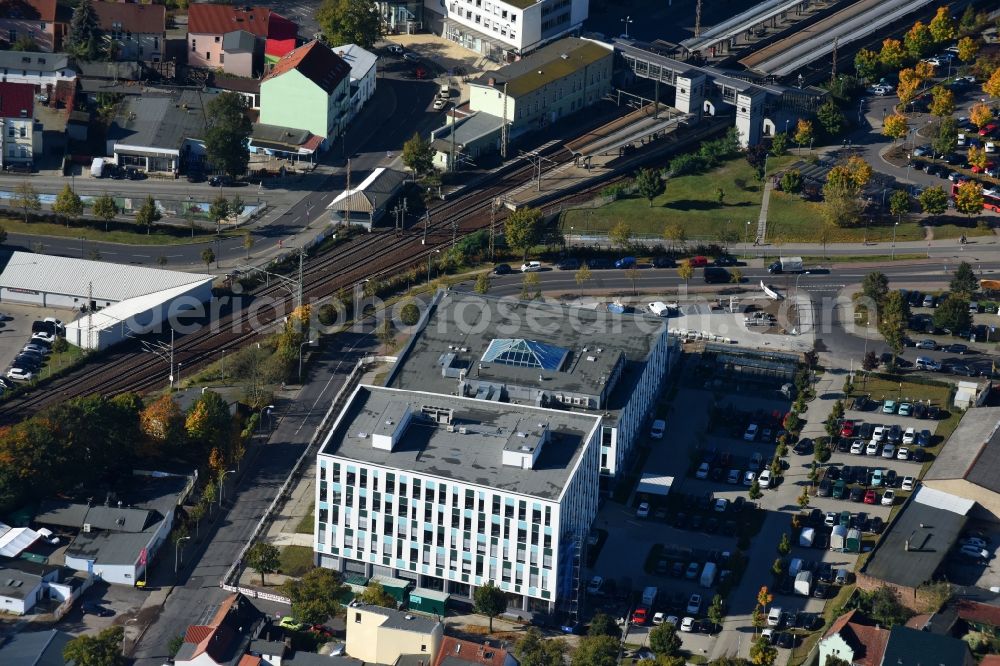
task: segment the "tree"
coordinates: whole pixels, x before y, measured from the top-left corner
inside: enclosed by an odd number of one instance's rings
[[[908,122],[908,118],[904,115],[898,112],[886,117],[883,123],[882,132],[883,135],[893,139],[894,141],[906,136],[909,129]]]
[[[841,132],[846,124],[846,120],[843,113],[832,98],[828,98],[817,110],[817,118],[826,133],[830,136],[835,136]]]
[[[92,210],[94,215],[105,222],[105,229],[107,232],[108,223],[116,217],[118,210],[114,200],[109,194],[105,193],[94,200]]]
[[[621,221],[614,225],[608,232],[608,238],[613,247],[624,249],[628,248],[631,244],[634,234],[632,228],[628,223]]]
[[[971,63],[975,60],[981,46],[978,40],[972,37],[965,36],[958,40],[957,46],[959,59],[966,63]]]
[[[901,604],[895,590],[884,585],[870,593],[869,601],[871,609],[870,614],[871,618],[884,626],[889,627],[903,624],[911,615],[910,611]]]
[[[839,227],[847,227],[856,224],[861,214],[861,202],[859,196],[862,182],[870,172],[870,168],[862,162],[853,164],[856,170],[852,171],[850,165],[839,165],[830,170],[823,188],[824,205],[822,211],[823,217],[827,224]]]
[[[541,282],[538,274],[534,272],[523,273],[522,282],[521,300],[529,300],[539,298],[541,294],[540,287]]]
[[[897,221],[901,222],[904,215],[910,213],[911,203],[910,195],[904,190],[894,190],[890,198],[890,214],[897,217]]]
[[[250,258],[250,252],[254,244],[254,240],[252,234],[248,231],[244,233],[243,238],[242,244],[246,252],[246,259],[249,260]]]
[[[966,35],[976,32],[978,28],[978,17],[974,5],[970,4],[965,6],[965,9],[959,21],[959,32]]]
[[[754,639],[750,647],[750,659],[752,663],[757,666],[773,666],[777,658],[777,649],[771,645],[769,637],[761,635]]]
[[[963,261],[958,264],[950,284],[950,290],[956,294],[962,295],[967,298],[971,297],[979,288],[979,281],[969,262]]]
[[[798,497],[796,501],[798,505],[802,510],[808,507],[810,502],[810,498],[807,486],[803,486],[802,491]]]
[[[103,630],[96,636],[83,634],[72,639],[64,647],[62,657],[67,662],[72,662],[77,666],[118,666],[126,663],[125,658],[122,654],[122,645],[124,637],[124,625],[117,625]]]
[[[655,169],[644,169],[639,170],[636,175],[635,182],[636,189],[638,193],[649,201],[649,206],[652,207],[653,201],[656,197],[663,193],[665,185],[659,171]]]
[[[323,624],[331,617],[337,615],[341,610],[341,605],[338,599],[347,590],[339,573],[324,567],[316,567],[308,571],[298,580],[289,578],[281,586],[280,591],[291,600],[292,615],[299,621],[308,624]]]
[[[790,169],[783,174],[781,180],[781,187],[783,191],[791,193],[798,193],[802,187],[802,179],[801,172],[795,169]]]
[[[83,203],[79,196],[72,189],[67,183],[57,196],[52,206],[52,211],[67,221],[67,225],[70,218],[77,218],[83,213],[84,207]]]
[[[562,639],[546,640],[538,629],[531,626],[517,641],[514,646],[513,652],[521,666],[564,666],[564,654],[567,647]]]
[[[914,69],[908,68],[900,71],[898,85],[896,91],[901,106],[904,106],[913,100],[922,82],[921,75]]]
[[[682,646],[681,638],[677,634],[675,626],[670,623],[664,623],[654,627],[648,634],[649,645],[653,652],[658,656],[676,656],[679,652]]]
[[[753,168],[759,180],[763,175],[768,155],[767,147],[764,144],[760,143],[753,146],[748,147],[745,152],[745,158],[748,164]]]
[[[619,647],[619,640],[608,636],[587,636],[581,639],[572,657],[572,666],[616,666]]]
[[[862,48],[855,56],[854,63],[856,74],[862,79],[866,81],[873,80],[877,76],[879,69],[879,54],[869,49]]]
[[[799,146],[800,151],[803,146],[812,143],[814,136],[814,132],[812,122],[804,119],[799,119],[797,123],[794,138],[795,143]]]
[[[742,283],[744,277],[742,272],[739,268],[735,268],[730,271],[730,282],[734,284],[738,284]]]
[[[955,99],[952,91],[942,86],[936,86],[931,90],[932,100],[929,109],[931,114],[940,118],[950,117],[955,112]]]
[[[996,67],[993,71],[988,80],[983,83],[982,90],[991,97],[996,98],[1000,98],[1000,67]]]
[[[591,279],[592,275],[591,270],[585,262],[575,273],[574,277],[577,285],[582,287],[585,283]]]
[[[66,40],[66,47],[69,52],[84,60],[93,60],[97,55],[99,29],[97,16],[89,0],[83,0],[76,7],[73,12]]]
[[[375,332],[376,336],[386,353],[391,352],[395,347],[395,330],[390,319],[386,318],[377,326]]]
[[[12,207],[22,210],[25,222],[28,222],[29,213],[36,212],[41,209],[41,201],[38,193],[32,185],[25,181],[15,186],[13,195],[10,201]]]
[[[162,455],[180,447],[185,436],[184,427],[184,417],[179,407],[170,395],[166,394],[150,403],[140,412],[139,419],[141,432],[149,446],[150,453],[154,456]]]
[[[778,545],[777,548],[779,555],[784,556],[788,555],[791,549],[791,541],[788,533],[783,533]]]
[[[201,257],[202,261],[206,263],[206,269],[209,270],[212,262],[216,260],[216,256],[212,248],[209,247],[202,250]]]
[[[883,41],[882,47],[879,54],[879,61],[883,67],[889,70],[897,70],[902,64],[906,56],[906,52],[904,51],[902,41],[890,38]]]
[[[489,632],[493,633],[493,618],[506,611],[508,603],[507,594],[502,590],[494,585],[493,581],[488,581],[487,583],[477,588],[474,593],[474,608],[475,612],[487,616],[489,620]]]
[[[878,330],[895,355],[899,355],[902,351],[906,327],[910,316],[908,303],[904,300],[902,294],[897,290],[889,293],[879,315]]]
[[[405,166],[409,168],[418,176],[431,172],[434,168],[433,161],[435,152],[430,143],[423,138],[419,133],[415,132],[413,136],[403,144],[402,159]]]
[[[929,24],[929,31],[933,40],[937,45],[954,39],[957,33],[957,27],[950,14],[949,8],[945,6],[938,7],[934,17]]]
[[[723,597],[717,593],[713,598],[711,603],[707,611],[707,616],[710,622],[717,628],[721,627],[724,621],[725,615],[725,607]]]
[[[755,478],[749,488],[748,493],[748,497],[752,500],[757,500],[761,498],[762,494],[760,486],[759,481]]]
[[[610,636],[616,638],[620,637],[620,631],[613,618],[606,613],[598,612],[592,617],[590,625],[588,629],[588,635],[595,636]]]
[[[523,260],[527,260],[527,254],[540,240],[542,232],[542,215],[539,209],[528,207],[522,207],[508,214],[504,224],[504,231],[506,244],[513,249],[521,251]]]
[[[359,597],[362,602],[366,604],[388,608],[396,609],[398,605],[397,600],[392,595],[385,591],[383,586],[378,581],[369,583]]]
[[[476,294],[486,294],[490,287],[490,278],[488,272],[482,272],[477,275],[474,290]]]
[[[953,331],[967,330],[971,327],[972,317],[969,311],[969,300],[959,293],[953,293],[943,300],[933,312],[933,326]]]
[[[246,99],[243,95],[232,92],[222,92],[205,105],[206,127],[204,144],[208,161],[218,169],[229,176],[235,178],[245,173],[249,162],[249,154],[248,143],[252,129],[252,125],[247,115],[249,107]]]
[[[783,155],[787,152],[788,134],[784,132],[780,132],[775,134],[772,139],[771,147],[770,151],[772,155],[777,156]]]
[[[663,235],[665,239],[671,242],[671,247],[678,246],[684,246],[687,240],[686,231],[681,223],[672,223],[665,226]]]
[[[879,364],[879,359],[874,351],[868,351],[865,355],[862,361],[862,369],[866,371],[871,371],[877,368]]]
[[[934,138],[932,141],[932,148],[936,156],[943,156],[948,155],[954,152],[957,146],[957,123],[953,117],[945,117],[940,122]]]
[[[969,113],[970,121],[979,129],[981,129],[993,120],[992,110],[986,104],[978,103],[971,107]]]
[[[989,158],[984,148],[982,148],[975,146],[968,147],[967,160],[970,165],[981,170],[986,168],[989,161]]]
[[[136,213],[136,222],[139,227],[144,227],[149,235],[151,227],[156,221],[160,220],[162,216],[151,194],[144,201]]]
[[[261,585],[265,587],[265,574],[276,572],[280,565],[280,554],[278,548],[272,544],[264,542],[256,542],[247,552],[245,558],[245,564],[253,570],[261,575]]]
[[[684,260],[678,265],[677,270],[678,277],[688,283],[693,276],[694,270],[691,264],[690,260]]]
[[[934,41],[930,28],[921,21],[918,20],[904,36],[904,45],[906,50],[912,58],[917,59],[926,55],[934,46]]]
[[[322,33],[324,41],[328,44],[356,44],[369,50],[382,34],[381,16],[374,3],[369,0],[324,0],[316,12],[315,17]]]
[[[977,182],[969,180],[961,183],[958,187],[957,193],[955,197],[955,207],[957,211],[971,217],[980,213],[983,209],[983,188],[981,184]]]
[[[219,225],[220,225],[222,221],[227,219],[231,216],[230,203],[224,196],[220,195],[210,204],[209,211],[209,217]]]
[[[822,666],[852,666],[849,662],[836,656],[830,653]]]
[[[948,204],[948,194],[939,186],[932,186],[921,192],[918,198],[922,211],[927,214],[934,215],[941,215],[946,212]]]
[[[873,173],[873,169],[864,158],[853,154],[846,162],[845,167],[847,171],[847,175],[858,190],[864,187],[870,180]]]

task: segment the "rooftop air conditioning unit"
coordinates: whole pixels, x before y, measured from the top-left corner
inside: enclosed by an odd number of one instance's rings
[[[89,523],[84,523],[82,527],[82,531],[85,533],[90,533],[91,531],[91,524]]]

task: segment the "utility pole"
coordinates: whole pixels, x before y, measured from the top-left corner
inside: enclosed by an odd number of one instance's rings
[[[490,260],[493,262],[495,250],[495,233],[496,211],[498,204],[498,199],[493,199],[491,203],[490,212],[489,244],[489,252]]]
[[[305,248],[299,248],[298,280],[296,300],[297,300],[297,306],[300,310],[300,313],[303,305],[303,266],[304,262]]]
[[[345,213],[345,223],[350,226],[351,222],[351,178],[351,160],[349,157],[347,160],[346,187],[345,192],[345,204],[346,208]]]
[[[93,338],[92,315],[94,306],[93,295],[93,287],[92,282],[88,282],[87,319],[87,329],[88,331],[87,346],[89,350],[93,351]]]
[[[453,234],[452,248],[454,248],[456,244],[457,240],[457,236],[458,224],[457,219],[453,219],[451,223]]]
[[[504,82],[503,87],[503,101],[502,116],[501,139],[501,156],[502,160],[506,160],[507,156],[508,140],[507,109],[507,82]]]
[[[836,79],[837,66],[838,44],[838,39],[836,36],[833,45],[832,54],[831,83]]]
[[[695,22],[694,31],[694,36],[699,38],[700,34],[701,13],[702,5],[702,0],[698,0],[696,6]]]
[[[429,211],[425,211],[424,222],[423,235],[422,242],[421,240],[422,245],[426,245],[427,234],[429,221]]]
[[[451,163],[450,167],[453,172],[457,172],[458,166],[456,152],[456,132],[457,130],[455,114],[455,107],[453,104],[451,111],[452,120],[451,127]]]

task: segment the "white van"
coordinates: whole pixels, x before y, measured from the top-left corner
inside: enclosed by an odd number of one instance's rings
[[[97,178],[101,178],[103,174],[103,171],[105,163],[105,158],[94,158],[90,169],[92,177]]]
[[[653,420],[650,430],[650,437],[657,440],[662,439],[665,431],[665,421],[661,419]]]

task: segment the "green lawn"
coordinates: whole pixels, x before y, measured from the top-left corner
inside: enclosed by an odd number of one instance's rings
[[[958,224],[942,224],[932,226],[933,235],[935,239],[944,239],[957,238],[962,235],[969,237],[994,236],[994,230],[989,227],[983,227],[973,224],[967,226]]]
[[[312,534],[314,530],[314,504],[310,504],[309,511],[299,522],[296,528],[296,533],[307,534]]]
[[[34,222],[26,223],[21,219],[9,217],[0,217],[0,226],[9,233],[28,234],[46,236],[81,238],[86,240],[135,245],[174,245],[198,243],[212,240],[216,237],[215,233],[198,233],[192,238],[189,232],[172,234],[160,231],[154,226],[150,233],[113,230],[107,232],[90,226],[68,226],[47,222]],[[221,232],[223,237],[241,236],[242,232],[230,230]],[[38,242],[44,243],[44,239]]]
[[[782,192],[772,192],[769,204],[768,229],[768,240],[773,243],[777,240],[788,242],[816,242],[824,225],[822,214],[823,205],[818,202],[803,201],[800,197]],[[833,229],[828,240],[832,243],[843,242],[862,242],[867,238],[868,242],[885,243],[891,242],[893,237],[893,225],[889,223],[865,226]],[[896,230],[896,241],[922,240],[925,236],[924,228],[915,221],[908,221],[900,224]]]
[[[288,576],[299,577],[314,567],[313,560],[313,551],[310,547],[290,545],[281,548],[280,559],[280,573]]]

